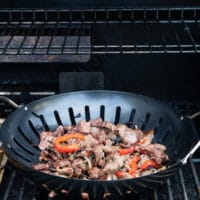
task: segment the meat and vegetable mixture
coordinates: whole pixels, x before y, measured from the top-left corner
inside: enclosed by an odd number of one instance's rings
[[[45,131],[41,132],[40,137],[39,149],[41,150],[39,160],[40,162],[34,165],[33,169],[60,176],[71,178],[88,179],[109,180],[124,179],[137,177],[155,172],[159,170],[165,169],[165,164],[169,159],[166,153],[166,146],[157,143],[153,144],[151,143],[154,136],[154,131],[152,130],[145,133],[136,127],[132,128],[128,128],[126,125],[121,124],[115,125],[112,123],[104,121],[100,118],[95,120],[91,120],[87,122],[82,120],[75,126],[58,126],[55,131]]]

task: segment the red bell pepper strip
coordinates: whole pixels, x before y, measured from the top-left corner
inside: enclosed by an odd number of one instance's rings
[[[132,147],[125,149],[120,149],[119,152],[120,155],[126,155],[131,153],[134,152],[135,148],[133,145]]]
[[[135,155],[134,156],[129,163],[130,168],[129,173],[130,175],[135,176],[135,173],[138,167],[137,164],[140,159],[140,158],[137,154]]]
[[[122,171],[118,171],[114,174],[118,177],[120,177],[124,175],[124,172]]]
[[[80,149],[79,145],[75,143],[73,144],[67,144],[65,143],[67,140],[74,139],[84,140],[85,138],[86,137],[82,134],[78,133],[68,133],[70,134],[66,134],[62,136],[58,137],[54,140],[54,146],[57,151],[61,153],[69,153],[74,152]]]
[[[141,171],[144,171],[150,167],[155,167],[153,168],[159,169],[162,165],[155,162],[156,161],[151,160],[147,160],[145,161],[144,161],[140,167]]]

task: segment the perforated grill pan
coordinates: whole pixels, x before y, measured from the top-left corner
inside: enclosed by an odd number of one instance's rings
[[[111,91],[82,91],[77,92],[61,94],[38,100],[21,107],[11,114],[4,123],[0,131],[0,140],[3,144],[3,148],[11,161],[23,174],[28,180],[38,185],[44,185],[55,192],[59,192],[63,189],[67,190],[74,199],[79,199],[82,192],[87,192],[91,199],[102,199],[105,193],[110,193],[113,198],[123,196],[125,192],[129,191],[138,192],[142,192],[155,187],[161,184],[168,178],[183,164],[182,160],[190,150],[193,144],[194,136],[192,129],[191,122],[188,118],[183,118],[174,112],[171,108],[159,101],[145,96],[123,92]],[[37,146],[39,142],[39,135],[42,130],[53,130],[59,125],[74,125],[80,120],[86,120],[95,119],[100,117],[107,121],[115,123],[127,124],[130,128],[136,124],[145,131],[154,128],[155,134],[153,142],[157,142],[166,145],[168,154],[170,159],[169,165],[166,170],[154,174],[132,179],[108,181],[88,180],[83,180],[59,177],[40,172],[32,169],[32,165],[38,162],[39,150]]]

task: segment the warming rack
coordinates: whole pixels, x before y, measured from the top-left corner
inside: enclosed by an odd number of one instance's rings
[[[200,51],[200,8],[168,8],[128,9],[83,9],[79,10],[61,9],[20,9],[0,10],[0,61],[4,62],[88,62],[92,55],[103,54],[103,55],[114,54],[185,54],[194,53],[198,54]]]

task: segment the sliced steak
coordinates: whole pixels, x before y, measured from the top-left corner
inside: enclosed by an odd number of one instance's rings
[[[137,142],[140,137],[140,134],[138,130],[137,129],[133,129],[129,128],[125,125],[120,125],[122,124],[118,125],[117,126],[116,130],[118,131],[121,138],[123,142],[123,143],[128,144],[133,144]]]
[[[49,169],[49,164],[48,163],[42,164],[44,163],[38,163],[40,164],[33,165],[33,169],[37,170],[48,171]]]
[[[92,179],[98,179],[99,178],[101,169],[97,167],[95,167],[91,168],[89,171],[88,169],[88,174],[91,178]]]
[[[61,126],[58,126],[56,130],[52,132],[52,136],[57,137],[58,137],[64,134],[64,127],[60,125]]]
[[[148,154],[150,154],[151,158],[157,162],[159,164],[164,163],[169,160],[169,158],[167,154],[166,153],[166,147],[164,145],[160,144],[150,144],[146,146],[143,148],[146,152],[147,151]]]
[[[86,133],[90,133],[90,125],[91,127],[90,122],[87,122],[82,120],[80,121],[79,122],[76,128],[77,132]]]

